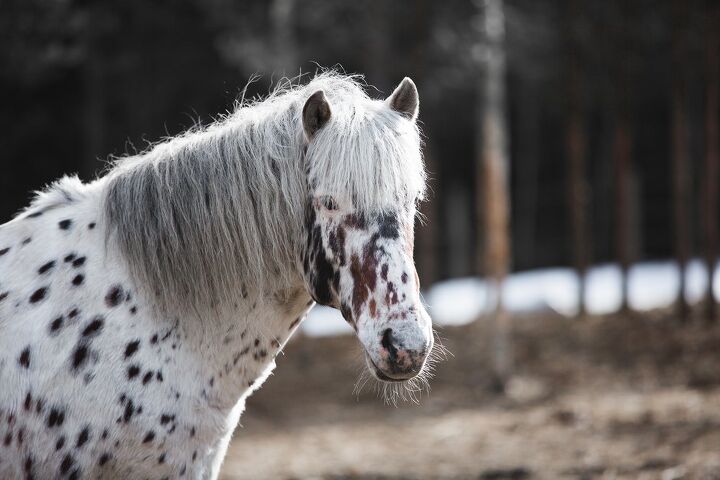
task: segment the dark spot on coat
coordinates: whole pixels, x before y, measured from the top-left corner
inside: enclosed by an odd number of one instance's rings
[[[128,399],[126,405],[125,403],[125,407],[123,415],[123,419],[125,423],[128,423],[132,417],[134,413],[134,406],[133,401]]]
[[[86,257],[84,256],[82,257],[77,258],[72,262],[72,266],[76,268],[82,266],[86,261]]]
[[[56,451],[57,451],[61,450],[64,446],[65,442],[65,438],[66,437],[62,436],[57,440],[55,447]]]
[[[140,340],[135,340],[135,341],[128,343],[126,346],[124,355],[126,359],[130,357],[136,353],[139,350]]]
[[[72,283],[74,286],[78,286],[82,284],[84,280],[84,275],[80,274],[78,274],[72,279]]]
[[[28,411],[31,409],[32,405],[32,397],[31,392],[27,392],[26,397],[24,403],[24,408],[27,412]]]
[[[38,289],[31,295],[29,299],[30,303],[36,303],[44,299],[47,293],[48,287],[43,287]]]
[[[77,308],[73,308],[68,314],[69,318],[74,318],[79,314],[79,310]]]
[[[165,463],[166,453],[164,453],[160,455],[158,459],[158,463],[161,464]]]
[[[170,422],[175,420],[175,415],[163,414],[162,414],[160,419],[160,423],[161,425],[165,425]]]
[[[151,344],[156,344],[158,341],[158,334],[154,334],[151,338],[150,340]]]
[[[51,333],[57,332],[63,326],[64,318],[61,316],[52,321],[49,326],[49,329]]]
[[[10,293],[7,291],[5,292],[0,293],[0,301],[2,301],[6,299]]]
[[[88,440],[90,435],[90,431],[89,427],[85,427],[80,433],[77,438],[76,447],[77,448],[79,448],[83,446]]]
[[[21,353],[18,359],[18,363],[23,367],[27,369],[29,368],[30,362],[30,347],[26,346]]]
[[[104,319],[100,316],[96,316],[85,328],[82,332],[82,336],[86,337],[98,335],[102,331],[104,324]]]
[[[50,428],[63,425],[65,412],[56,408],[51,408],[47,418],[47,426]]]
[[[142,443],[148,443],[152,441],[155,437],[155,432],[151,430],[150,432],[149,430],[144,438]]]
[[[397,217],[393,215],[389,214],[383,214],[378,217],[379,228],[378,232],[380,237],[390,239],[397,239],[399,236],[399,226]]]
[[[68,472],[73,465],[74,464],[74,460],[72,456],[70,454],[66,454],[61,464],[60,468],[60,472],[63,476],[64,475]]]
[[[91,230],[95,228],[96,224],[95,222],[91,222],[88,226],[88,230],[89,229]]]
[[[164,379],[161,371],[157,371],[156,374],[156,378],[158,382],[163,382]]]
[[[67,230],[71,227],[72,223],[72,220],[68,219],[64,219],[59,222],[58,223],[59,228],[63,230]]]
[[[76,253],[71,253],[67,255],[66,255],[63,260],[67,263],[72,262],[76,257]]]
[[[124,293],[121,287],[115,284],[108,292],[105,297],[105,302],[108,307],[114,307],[118,305],[124,298]]]
[[[83,344],[76,345],[76,347],[72,355],[72,367],[76,370],[82,367],[87,360],[88,350],[87,346]]]
[[[9,252],[10,248],[11,247],[5,247],[7,248],[0,249],[0,256],[2,256]]]
[[[46,263],[41,266],[38,270],[38,274],[42,274],[46,273],[50,270],[55,266],[55,262],[54,260]]]
[[[128,367],[127,371],[127,375],[128,379],[132,379],[136,377],[140,372],[140,367],[135,364]]]
[[[148,371],[143,377],[142,382],[143,385],[147,385],[151,380],[153,376],[153,372],[152,371]]]
[[[109,453],[106,452],[100,455],[98,463],[100,467],[104,465],[110,460],[111,456]]]
[[[32,237],[27,237],[22,241],[22,245],[26,245],[30,243],[32,241]]]

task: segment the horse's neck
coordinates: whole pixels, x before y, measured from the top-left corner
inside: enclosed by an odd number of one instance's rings
[[[238,402],[260,386],[275,366],[274,359],[313,303],[302,283],[298,283],[295,287],[287,290],[271,292],[259,299],[243,298],[239,292],[237,303],[218,309],[222,314],[213,313],[205,318],[200,318],[185,327],[187,336],[192,343],[192,347],[202,360],[202,368],[207,378],[202,379],[200,395],[210,408],[228,414]]]

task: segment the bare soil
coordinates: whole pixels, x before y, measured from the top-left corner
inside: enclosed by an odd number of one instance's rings
[[[370,480],[431,479],[720,479],[720,325],[708,328],[699,321],[680,326],[666,311],[648,315],[622,315],[576,320],[549,315],[520,316],[513,319],[513,375],[502,389],[492,375],[493,332],[490,323],[481,319],[469,326],[442,329],[440,333],[453,355],[438,366],[431,393],[423,396],[419,405],[388,406],[370,389],[356,396],[352,388],[364,363],[355,337],[295,338],[278,359],[276,373],[250,400],[221,472],[222,479],[355,479]]]

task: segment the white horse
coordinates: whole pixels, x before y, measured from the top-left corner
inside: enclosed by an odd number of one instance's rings
[[[103,177],[88,184],[67,176],[40,193],[26,210],[0,228],[0,478],[215,478],[248,395],[262,384],[275,365],[274,358],[315,302],[339,308],[363,345],[369,370],[382,382],[417,382],[433,343],[431,322],[419,299],[419,283],[413,263],[413,219],[425,184],[416,119],[419,104],[416,86],[407,77],[386,101],[371,100],[354,78],[326,72],[305,85],[281,88],[264,101],[238,107],[234,113],[207,128],[168,140],[139,155],[122,159]]]

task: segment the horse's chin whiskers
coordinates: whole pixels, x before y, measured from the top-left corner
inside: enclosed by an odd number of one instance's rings
[[[400,403],[406,402],[419,405],[424,392],[429,395],[431,389],[429,381],[434,375],[434,365],[430,363],[431,359],[429,357],[428,362],[417,376],[404,382],[386,382],[379,380],[364,366],[358,377],[353,389],[353,394],[359,398],[367,385],[380,398],[382,399],[385,404],[398,407]]]

